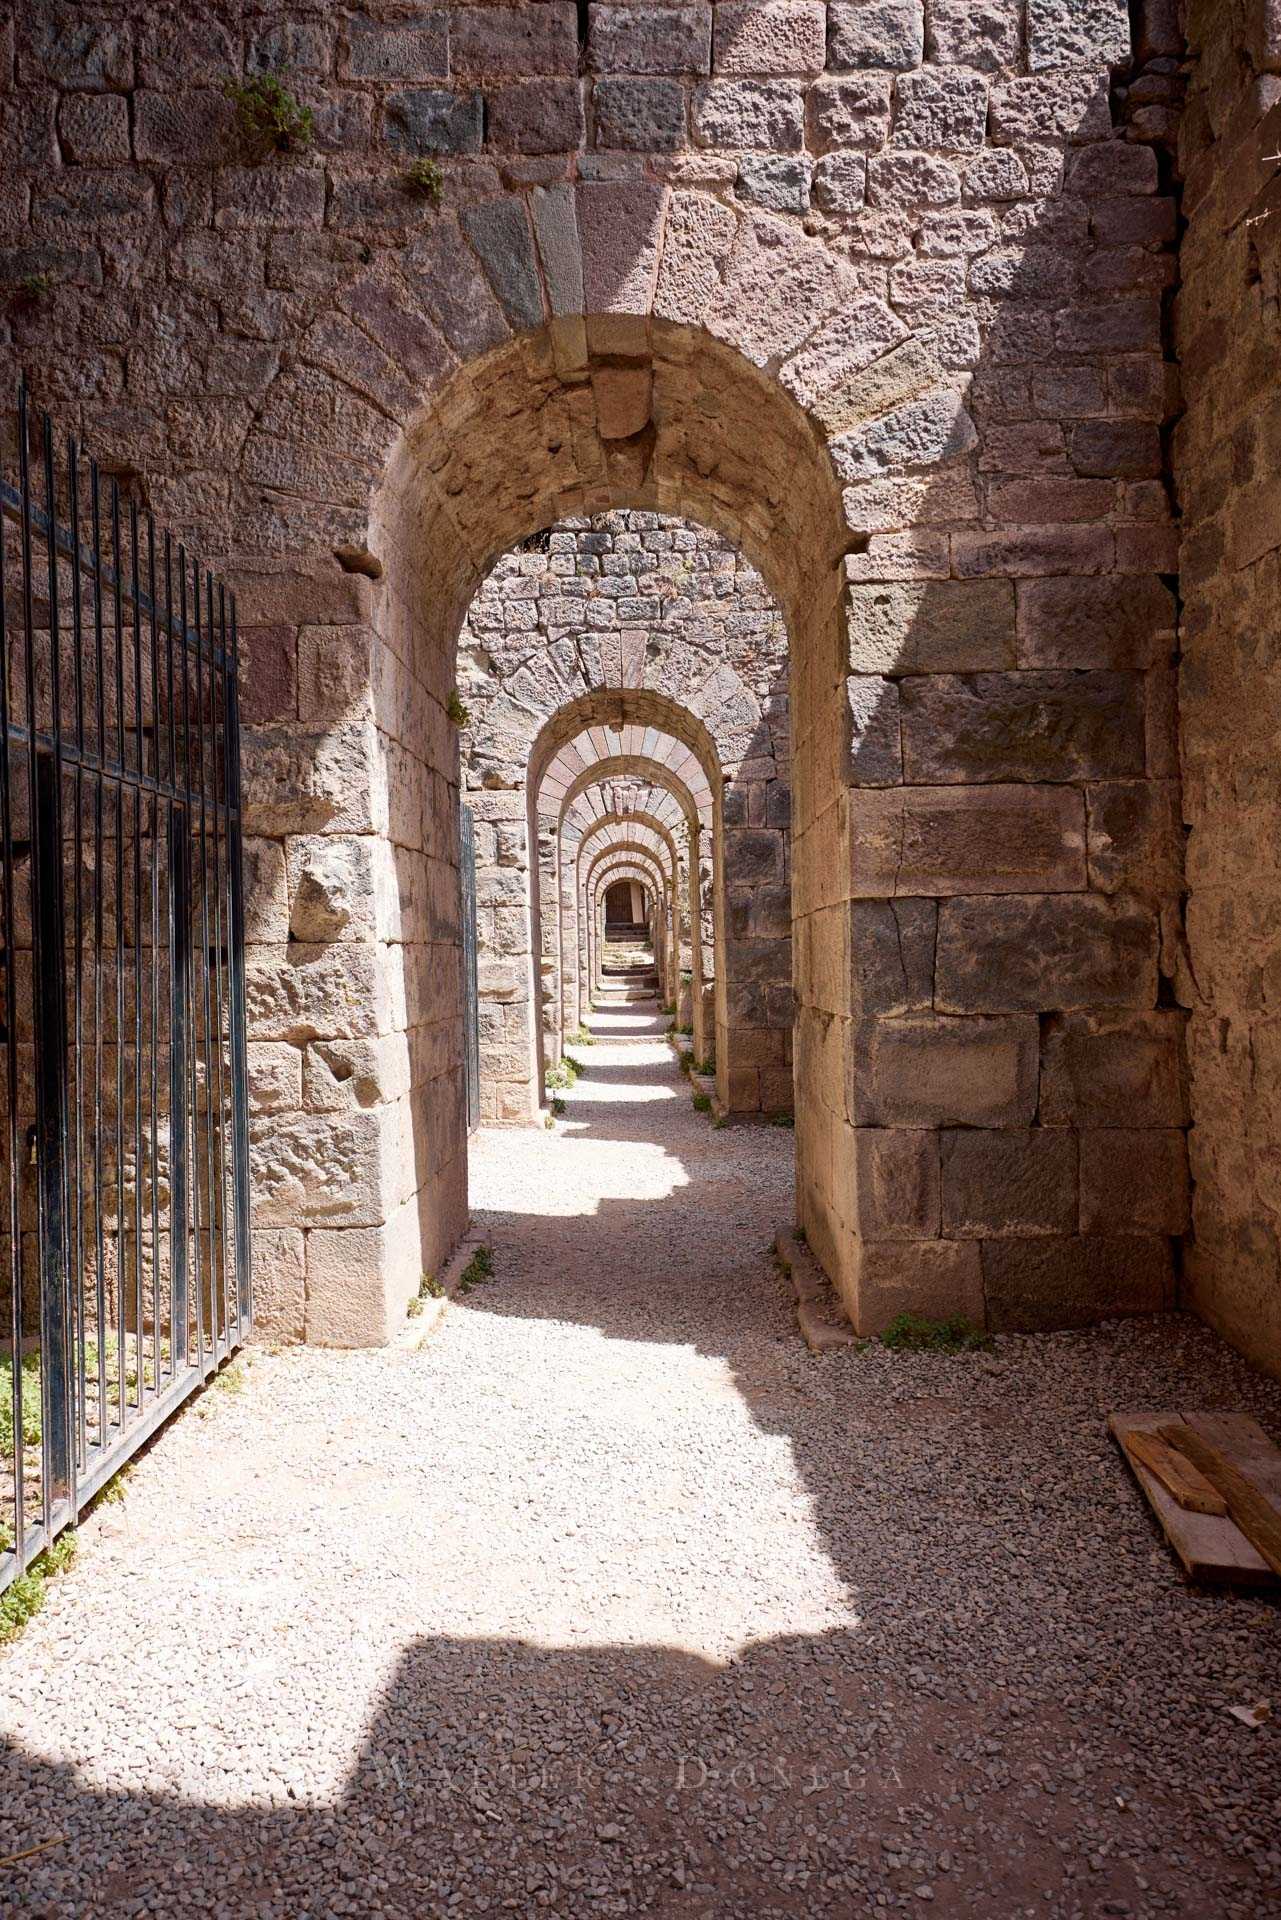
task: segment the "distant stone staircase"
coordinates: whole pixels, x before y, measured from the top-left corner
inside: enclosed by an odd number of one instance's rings
[[[616,926],[607,930],[602,959],[602,985],[610,990],[611,996],[638,1000],[657,996],[658,981],[653,952],[645,928],[638,926],[626,928]]]

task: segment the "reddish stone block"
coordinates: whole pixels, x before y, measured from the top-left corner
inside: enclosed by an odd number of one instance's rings
[[[1143,684],[1136,674],[1102,673],[1028,673],[912,676],[899,682],[904,779],[911,784],[999,782],[1009,780],[1064,780],[1134,776],[1144,772]]]
[[[1173,1302],[1173,1266],[1170,1239],[1132,1235],[1120,1236],[1075,1236],[990,1240],[981,1244],[982,1269],[988,1326],[994,1331],[1041,1331],[1088,1325],[1109,1317],[1166,1310]]]
[[[826,10],[821,0],[722,0],[714,9],[713,69],[717,74],[816,77],[823,72],[826,59]]]
[[[240,627],[240,652],[241,717],[246,724],[268,724],[293,719],[297,713],[297,653],[296,630],[291,625],[277,625]]]
[[[1057,577],[1019,582],[1017,589],[1018,658],[1027,667],[1117,669],[1146,668],[1171,655],[1175,641],[1176,604],[1172,593],[1156,575],[1113,577]]]
[[[577,79],[549,79],[513,83],[487,90],[486,145],[499,150],[530,155],[574,152],[584,143],[585,131],[582,85]]]
[[[951,1238],[979,1239],[1075,1232],[1078,1221],[1077,1136],[1061,1129],[988,1129],[944,1130],[940,1137],[942,1232]]]
[[[450,17],[449,56],[453,74],[477,75],[488,74],[521,76],[550,75],[572,76],[577,72],[579,56],[576,8],[566,0],[543,0],[543,4],[519,6],[456,6]]]
[[[1181,1043],[1187,1015],[1175,1010],[1155,1010],[1144,1013],[1074,1014],[1051,1018],[1045,1023],[1041,1072],[1040,1117],[1043,1125],[1085,1128],[1133,1127],[1156,1128],[1182,1127],[1187,1121],[1187,1097]]]
[[[940,905],[935,1002],[941,1011],[961,1014],[1015,1011],[1041,1012],[1153,1006],[1156,1000],[1157,924],[1154,912],[1137,902],[1088,894],[1053,894],[946,900]]]
[[[850,798],[851,894],[858,896],[937,896],[1082,889],[1085,884],[1085,817],[1081,793],[1067,787],[1008,786],[897,788],[856,792]]]
[[[898,1018],[871,1018],[860,1023],[849,1046],[847,1110],[855,1126],[931,1128],[953,1125],[981,1128],[1029,1125],[1034,1115],[1037,1089],[1038,1027],[1035,1017],[959,1018],[928,1014]]]
[[[1133,1129],[1116,1129],[1103,1132],[1084,1132],[1080,1137],[1080,1228],[1083,1233],[1148,1234],[1182,1234],[1190,1225],[1190,1187],[1187,1156],[1187,1135],[1182,1131],[1140,1131]]]
[[[940,1201],[938,1134],[928,1130],[859,1128],[855,1135],[855,1187],[853,1216],[856,1231],[867,1240],[921,1240],[935,1238],[939,1233]]]

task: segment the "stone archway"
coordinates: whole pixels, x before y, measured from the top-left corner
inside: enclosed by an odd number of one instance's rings
[[[361,1074],[376,1097],[352,1131],[339,1203],[318,1212],[308,1181],[338,1139],[332,1122],[273,1123],[270,1150],[297,1149],[300,1179],[275,1181],[271,1224],[304,1228],[316,1325],[362,1230],[370,1232],[369,1293],[383,1316],[465,1218],[465,1157],[453,1037],[457,1003],[454,645],[469,601],[497,553],[569,516],[625,506],[678,514],[721,531],[756,565],[785,615],[790,645],[798,1214],[813,1247],[864,1327],[906,1304],[1016,1320],[1158,1304],[1168,1298],[1183,1165],[1179,1129],[1146,1114],[1125,1154],[1162,1199],[1134,1230],[1107,1185],[1110,1148],[1061,1077],[1097,1034],[1108,1057],[1143,1037],[1168,1054],[1178,1032],[1157,1006],[1162,880],[1144,797],[1160,763],[1158,690],[1127,639],[1123,665],[1099,668],[1075,629],[1056,640],[1053,606],[1079,607],[1097,573],[1128,569],[1111,534],[1071,525],[1022,539],[977,520],[965,382],[948,370],[931,327],[918,339],[824,241],[760,213],[744,219],[707,192],[631,180],[533,190],[478,204],[438,223],[430,277],[381,259],[303,337],[302,363],[365,395],[367,438],[355,448],[347,423],[320,465],[311,431],[289,442],[290,407],[311,397],[290,368],[246,444],[245,472],[282,489],[333,502],[329,525],[364,572],[324,575],[287,557],[264,562],[246,600],[258,621],[287,610],[302,621],[310,729],[252,742],[251,803],[260,835],[287,813],[293,830],[373,841],[350,852],[353,898],[390,864],[394,909],[354,921],[344,954],[258,955],[250,980],[261,1038],[334,1037],[336,1003],[409,1062],[406,1076]],[[1086,841],[1090,783],[1116,832]],[[414,1224],[414,1254],[396,1267],[400,1221]],[[1059,1090],[1042,1113],[1041,1078]]]

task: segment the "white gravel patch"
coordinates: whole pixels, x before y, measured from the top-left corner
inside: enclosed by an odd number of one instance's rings
[[[0,1666],[0,1855],[58,1840],[0,1873],[0,1913],[261,1916],[266,1920],[527,1913],[734,1916],[883,1913],[1250,1916],[1281,1912],[1281,1610],[1273,1599],[1188,1592],[1102,1426],[1110,1406],[1242,1405],[1281,1433],[1281,1391],[1185,1316],[999,1343],[991,1356],[808,1355],[767,1247],[791,1211],[792,1135],[780,1128],[710,1127],[643,1011],[606,1015],[556,1132],[486,1133],[473,1145],[473,1213],[495,1244],[495,1282],[455,1303],[420,1351],[258,1355],[244,1396],[214,1395],[169,1428],[135,1469],[126,1501],[87,1522],[76,1566]],[[1226,1709],[1271,1695],[1279,1718],[1249,1731]]]

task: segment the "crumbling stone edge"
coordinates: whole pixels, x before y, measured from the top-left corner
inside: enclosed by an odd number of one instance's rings
[[[780,1229],[774,1243],[774,1252],[778,1265],[790,1284],[795,1297],[797,1318],[800,1330],[811,1352],[819,1354],[860,1345],[859,1337],[848,1320],[826,1275],[806,1246],[789,1229]]]

